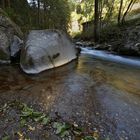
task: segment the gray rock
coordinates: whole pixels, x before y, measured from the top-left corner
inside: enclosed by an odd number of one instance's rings
[[[106,44],[98,44],[93,47],[97,50],[108,50],[110,46],[111,45],[104,43]]]
[[[0,7],[0,27],[2,27],[6,29],[7,29],[7,31],[11,32],[9,33],[13,32],[13,34],[19,36],[17,37],[23,38],[23,34],[19,27],[19,26],[16,25],[7,15]]]
[[[16,35],[22,38],[23,35],[20,29],[15,23],[10,20],[10,19],[2,9],[0,7],[0,63],[3,62],[7,62],[5,61],[9,62],[10,60],[11,53],[10,49],[11,50],[10,46],[15,46],[13,45],[12,45],[15,39],[14,35],[15,36]],[[13,48],[12,49],[13,51]]]
[[[140,56],[140,42],[138,43],[136,43],[134,47],[134,48],[138,53]]]
[[[10,57],[9,43],[9,39],[5,32],[4,31],[0,29],[0,60],[3,61],[9,61]]]
[[[76,54],[77,52],[74,46],[67,36],[63,33],[57,30],[34,30],[30,32],[27,39],[25,43],[25,47],[22,48],[21,53],[20,65],[24,72],[29,73],[38,73],[47,69],[49,69],[60,66],[69,62],[77,57]]]
[[[76,46],[85,47],[92,47],[96,44],[94,42],[84,41],[79,41],[81,42],[76,42],[75,44]]]
[[[16,55],[21,49],[23,43],[23,39],[22,41],[18,36],[14,35],[12,45],[11,43],[10,49],[11,53],[11,57],[16,57]]]

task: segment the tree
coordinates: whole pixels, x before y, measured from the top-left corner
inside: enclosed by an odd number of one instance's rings
[[[98,42],[99,40],[99,5],[98,0],[95,0],[94,7],[94,36],[95,42]]]
[[[7,7],[10,8],[10,2],[11,4],[10,0],[1,0],[0,3],[0,7],[4,9]]]
[[[123,4],[123,0],[120,0],[120,5],[118,15],[118,25],[120,25],[121,21],[121,16]]]
[[[40,25],[40,0],[37,0],[37,7],[38,19],[38,28]]]
[[[46,16],[47,8],[47,4],[45,0],[43,2],[44,15],[43,19],[44,19],[43,23],[44,21],[44,27],[45,29],[46,21]]]
[[[129,11],[137,0],[131,0],[130,3],[129,3],[127,8],[123,15],[122,20],[122,24],[124,24],[126,15],[127,15]]]

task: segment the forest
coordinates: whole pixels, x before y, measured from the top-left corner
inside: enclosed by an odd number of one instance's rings
[[[75,34],[82,31],[81,27],[83,23],[90,21],[91,21],[95,22],[97,27],[95,29],[99,30],[97,34],[99,34],[106,28],[111,25],[117,24],[117,25],[121,26],[125,24],[127,20],[132,19],[135,15],[137,19],[139,16],[139,0],[98,0],[94,2],[94,0],[52,0],[54,1],[48,0],[20,0],[22,1],[14,0],[1,0],[0,4],[2,9],[8,14],[13,21],[21,27],[22,31],[26,32],[27,31],[33,29],[61,29],[65,31],[69,32],[74,35],[74,31],[72,29],[72,23],[75,22],[79,27],[75,33]],[[92,34],[94,33],[90,33],[88,34]]]
[[[140,46],[140,0],[0,0],[0,140],[140,140]]]

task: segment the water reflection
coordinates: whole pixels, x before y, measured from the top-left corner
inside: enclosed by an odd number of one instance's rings
[[[112,85],[112,86],[124,91],[137,94],[140,94],[140,69],[138,69],[134,67],[129,67],[121,65],[115,63],[100,61],[101,60],[92,59],[90,56],[86,55],[82,55],[78,64],[77,71],[80,73],[85,73],[89,75],[90,75],[91,78],[96,81],[97,84],[107,84]]]
[[[101,61],[94,59],[87,55],[82,55],[79,59],[78,63],[77,65],[77,61],[73,61],[73,62],[67,65],[52,70],[46,71],[40,74],[31,76],[25,74],[17,67],[19,66],[1,66],[0,69],[0,90],[8,90],[21,89],[26,86],[32,84],[38,83],[43,83],[48,82],[51,78],[54,81],[60,82],[61,81],[66,82],[69,76],[69,78],[73,76],[72,73],[76,73],[74,72],[88,76],[94,80],[97,84],[102,84],[104,83],[112,85],[112,86],[124,91],[137,94],[140,94],[140,69],[137,69],[120,65],[114,63]]]
[[[1,66],[0,69],[0,90],[5,90],[20,89],[30,84],[34,84],[38,82],[41,83],[46,82],[52,79],[56,81],[61,81],[66,82],[68,77],[72,77],[72,73],[76,73],[75,72],[88,76],[94,80],[98,84],[102,84],[104,83],[112,85],[112,86],[124,91],[137,94],[140,94],[140,69],[137,69],[109,62],[105,62],[94,59],[87,55],[82,55],[79,59],[78,63],[75,61],[67,65],[52,70],[46,71],[38,75],[30,76],[23,73],[18,67],[19,66]]]

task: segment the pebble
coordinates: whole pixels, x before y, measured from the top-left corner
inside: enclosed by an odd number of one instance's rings
[[[126,133],[124,130],[121,132],[125,134]]]
[[[139,119],[138,118],[135,119],[137,123],[138,121],[139,123]]]
[[[99,115],[99,112],[96,112],[96,115]]]
[[[100,132],[104,132],[104,129],[100,129]]]
[[[98,129],[94,127],[95,128],[93,128],[95,132],[96,130]]]
[[[128,137],[125,137],[125,140],[128,140]]]
[[[77,125],[75,121],[73,125],[75,126],[73,127],[78,127],[78,123]]]
[[[119,116],[117,112],[116,115],[117,116]]]

